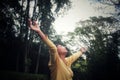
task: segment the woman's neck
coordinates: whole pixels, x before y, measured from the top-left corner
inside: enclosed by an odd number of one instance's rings
[[[61,55],[60,54],[60,58],[64,60],[65,58],[65,56]]]
[[[63,62],[66,64],[65,55],[59,55]]]

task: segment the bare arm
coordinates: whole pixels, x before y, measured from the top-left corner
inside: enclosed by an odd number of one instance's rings
[[[39,27],[38,23],[35,21],[34,21],[32,25],[32,22],[29,18],[28,22],[29,20],[29,27],[36,32],[37,32],[42,39],[45,40],[46,38],[45,34],[43,33]],[[34,25],[33,26],[33,24],[34,24]]]
[[[30,29],[31,29],[36,32],[38,33],[38,34],[45,43],[50,49],[54,54],[56,51],[56,47],[54,43],[50,40],[48,38],[42,31],[39,26],[37,22],[35,21],[34,20],[32,25],[32,22],[29,18],[28,22],[29,20],[29,25]]]
[[[29,21],[29,25],[30,29],[31,29],[36,32],[38,33],[38,34],[47,46],[49,47],[51,55],[50,56],[51,59],[50,60],[49,64],[50,66],[53,62],[54,63],[55,60],[56,62],[56,57],[59,55],[55,53],[57,53],[57,49],[54,43],[50,40],[48,38],[41,30],[39,26],[36,22],[35,20],[32,25],[32,21],[30,19]],[[33,26],[33,24],[34,24],[34,25]]]

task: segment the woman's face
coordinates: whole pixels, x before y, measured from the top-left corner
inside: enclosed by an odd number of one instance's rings
[[[66,48],[65,47],[61,45],[57,45],[57,50],[60,56],[61,55],[65,55],[66,57],[67,52],[68,52]]]

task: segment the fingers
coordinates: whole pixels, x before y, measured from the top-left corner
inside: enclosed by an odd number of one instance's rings
[[[33,25],[37,25],[39,24],[35,21],[33,21]]]
[[[38,25],[37,21],[33,21],[32,23],[31,19],[28,19],[29,25]]]
[[[83,47],[79,50],[82,52],[86,52],[87,50],[87,49]]]
[[[32,23],[31,19],[28,19],[28,24],[30,28],[32,24]]]
[[[28,19],[29,24],[32,25],[32,23],[31,19]]]

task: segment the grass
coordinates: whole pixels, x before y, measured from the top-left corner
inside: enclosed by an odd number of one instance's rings
[[[23,73],[18,72],[6,71],[0,71],[0,80],[48,80],[48,76],[47,75],[39,74]]]

